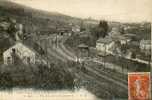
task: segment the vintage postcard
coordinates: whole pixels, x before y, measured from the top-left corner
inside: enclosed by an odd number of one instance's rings
[[[150,100],[152,91],[151,88],[151,72],[152,68],[151,51],[151,46],[152,10],[151,8],[152,0],[0,0],[0,100]]]

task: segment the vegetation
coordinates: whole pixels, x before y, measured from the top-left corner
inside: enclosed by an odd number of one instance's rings
[[[23,24],[25,28],[25,32],[27,33],[40,32],[50,33],[54,33],[55,32],[59,29],[64,28],[70,29],[70,28],[69,24],[72,23],[76,24],[80,24],[80,19],[68,16],[55,12],[47,12],[39,10],[37,10],[13,3],[5,1],[0,1],[0,11],[1,9],[0,15],[0,19],[8,19],[8,15],[11,19],[14,19],[18,22],[16,23],[21,23]]]
[[[35,66],[33,65],[29,66],[25,65],[19,65],[1,66],[0,69],[0,87],[1,89],[10,88],[8,89],[15,87],[30,87],[40,89],[73,89],[74,85],[73,80],[74,80],[74,76],[73,74],[69,72],[64,69],[63,70],[63,65],[65,65],[60,63],[56,64],[52,63],[50,69],[48,66],[42,65]]]
[[[100,39],[98,38],[102,37],[104,38],[108,33],[108,27],[109,29],[108,22],[103,20],[101,21],[100,21],[98,26],[93,28],[91,34],[92,32],[92,36],[96,39]]]

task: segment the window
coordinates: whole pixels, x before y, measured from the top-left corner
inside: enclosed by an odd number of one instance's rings
[[[7,57],[7,64],[12,64],[11,57]]]

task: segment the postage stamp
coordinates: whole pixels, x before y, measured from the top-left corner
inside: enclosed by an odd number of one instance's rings
[[[134,72],[132,73],[128,73],[128,99],[131,100],[151,100],[151,96],[150,91],[151,91],[150,80],[150,73],[148,72]]]

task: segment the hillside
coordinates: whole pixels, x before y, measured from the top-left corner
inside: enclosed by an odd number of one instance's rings
[[[72,23],[76,24],[80,22],[80,19],[72,17],[55,12],[48,12],[40,10],[34,9],[21,5],[6,1],[0,1],[0,19],[4,19],[9,17],[10,18],[16,19],[18,23],[21,23],[26,26],[26,28],[27,32],[31,32],[36,30],[39,31],[48,31],[55,30],[57,26],[59,28],[60,28],[64,27],[69,28],[69,24]]]
[[[83,25],[89,29],[92,24],[92,27],[96,26],[99,22],[98,20],[90,19],[82,19],[61,14],[57,12],[49,12],[35,9],[27,7],[23,5],[21,5],[14,3],[6,1],[2,1],[2,0],[0,2],[0,20],[2,19],[6,19],[11,18],[16,19],[18,23],[22,23],[25,27],[24,26],[26,33],[40,32],[45,34],[46,33],[56,33],[59,28],[59,30],[62,29],[71,30],[71,26],[69,25],[74,24],[81,25],[83,20]],[[124,33],[138,34],[138,38],[140,39],[142,38],[146,39],[150,39],[151,27],[150,23],[144,23],[146,22],[140,23],[124,23],[116,22],[112,21],[111,23],[110,21],[108,22],[109,26],[109,31],[110,31],[112,27],[122,27],[126,28],[127,27],[132,27],[124,31]]]

